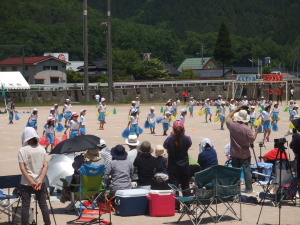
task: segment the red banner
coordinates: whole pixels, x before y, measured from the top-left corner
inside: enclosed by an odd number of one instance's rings
[[[267,81],[265,82],[272,81],[282,81],[283,79],[283,78],[281,74],[263,74],[263,81]]]

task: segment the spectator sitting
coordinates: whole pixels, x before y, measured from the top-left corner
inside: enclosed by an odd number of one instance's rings
[[[189,166],[190,175],[189,176],[190,182],[194,181],[192,180],[190,180],[194,177],[195,173],[199,172],[201,171],[201,167],[197,161],[191,156],[193,155],[188,154]]]
[[[199,150],[200,152],[198,156],[198,162],[203,170],[215,165],[219,165],[218,164],[217,154],[214,148],[214,146],[210,139],[206,138],[202,139],[199,146]]]
[[[139,154],[136,158],[133,165],[137,168],[137,172],[138,176],[137,184],[139,188],[148,189],[150,189],[152,181],[154,177],[156,165],[156,159],[150,154],[154,151],[152,150],[150,142],[146,141],[143,141],[137,148]]]
[[[287,154],[282,152],[278,153],[279,149],[278,148],[274,148],[276,149],[273,149],[266,153],[263,157],[263,158],[266,163],[270,163],[274,164],[275,162],[281,158],[282,159],[287,160]],[[280,155],[281,153],[281,157]]]
[[[129,147],[129,150],[127,158],[133,165],[135,159],[137,155],[137,147],[139,144],[138,138],[135,134],[133,135],[129,135],[125,142]]]
[[[112,160],[111,149],[108,147],[107,146],[105,140],[101,139],[100,140],[100,141],[98,145],[96,146],[99,148],[99,152],[102,158],[104,159],[105,165],[106,167]]]
[[[104,178],[103,178],[105,183],[109,185],[111,193],[109,194],[114,195],[117,190],[131,189],[131,183],[133,172],[133,166],[132,164],[127,158],[128,153],[126,152],[124,147],[121,145],[117,145],[111,149],[112,160],[108,165],[105,171]]]

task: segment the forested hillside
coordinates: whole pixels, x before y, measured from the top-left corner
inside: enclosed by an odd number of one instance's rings
[[[138,56],[145,52],[151,52],[151,57],[159,59],[164,62],[177,66],[187,57],[199,57],[202,44],[204,48],[204,56],[213,56],[217,33],[222,21],[226,23],[230,31],[234,57],[228,66],[252,66],[248,59],[255,59],[270,56],[273,66],[280,66],[287,69],[292,69],[294,60],[297,55],[296,51],[300,46],[300,30],[299,1],[285,0],[286,1],[272,0],[262,2],[255,0],[217,0],[213,1],[193,0],[186,1],[180,0],[167,0],[163,1],[151,0],[124,0],[120,1],[112,0],[113,24],[112,23],[113,50],[114,54],[126,55],[126,51],[133,52]],[[25,56],[41,55],[45,52],[68,52],[71,60],[82,60],[82,0],[1,0],[0,15],[0,59],[21,54],[20,48],[3,45],[25,45]],[[88,0],[89,6],[88,12],[89,34],[89,57],[94,59],[104,57],[106,53],[106,27],[100,24],[106,21],[106,1]]]

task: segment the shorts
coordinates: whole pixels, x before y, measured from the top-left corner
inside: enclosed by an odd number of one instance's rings
[[[154,121],[153,123],[149,123],[149,128],[155,128],[156,123]]]
[[[98,119],[98,121],[105,121],[105,112],[100,112]]]
[[[210,108],[206,108],[205,111],[206,115],[211,114],[211,109]]]
[[[189,112],[193,112],[193,106],[189,106]]]
[[[14,112],[12,110],[9,114],[9,121],[13,120],[14,116]]]
[[[262,123],[264,131],[269,130],[271,130],[270,120],[266,120],[268,121],[263,121],[263,125]]]
[[[37,120],[32,120],[27,123],[27,127],[31,127],[36,128],[37,126]]]
[[[163,129],[164,131],[168,131],[169,127],[169,123],[163,123]]]
[[[276,112],[277,113],[273,113],[272,119],[275,121],[278,121],[278,113]]]
[[[54,134],[52,133],[46,133],[46,135],[45,135],[49,144],[53,144],[54,142]]]
[[[255,123],[256,118],[250,118],[250,125],[253,126],[254,126],[254,121]]]
[[[293,110],[289,110],[290,117],[291,116],[293,116]]]
[[[100,102],[100,100],[98,99],[96,99],[96,103],[99,104]]]
[[[64,116],[65,120],[70,120],[72,115],[72,112],[65,112]]]
[[[80,135],[78,135],[78,130],[70,130],[69,137],[71,138],[73,138]]]
[[[225,122],[225,116],[219,116],[220,122]]]
[[[172,114],[175,115],[177,114],[177,110],[178,109],[174,108]]]
[[[136,124],[131,124],[130,129],[130,134],[129,132],[130,135],[137,134],[141,134],[141,128]]]

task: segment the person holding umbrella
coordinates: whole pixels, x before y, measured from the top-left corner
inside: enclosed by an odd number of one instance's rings
[[[65,134],[66,134],[68,129],[70,129],[69,136],[69,138],[73,138],[77,136],[79,136],[80,123],[78,119],[78,113],[74,112],[72,115],[68,125],[64,133]]]

